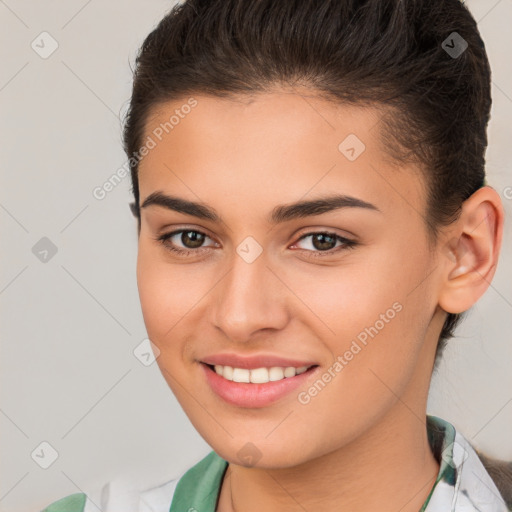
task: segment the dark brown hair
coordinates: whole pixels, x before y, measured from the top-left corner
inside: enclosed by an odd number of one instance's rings
[[[341,103],[374,105],[383,111],[381,137],[392,161],[397,164],[414,163],[421,170],[427,190],[427,210],[424,216],[430,237],[435,241],[440,228],[458,219],[463,201],[485,184],[485,151],[487,144],[486,130],[490,114],[490,69],[484,45],[472,15],[460,0],[207,0],[189,0],[173,7],[143,42],[136,59],[132,96],[124,125],[124,147],[130,162],[134,202],[130,205],[140,227],[138,164],[148,117],[159,104],[197,94],[227,97],[270,91],[276,86],[304,86],[323,98]],[[435,370],[447,340],[452,337],[463,314],[448,314],[439,337],[434,366]],[[478,454],[495,478],[501,468],[505,476],[499,479],[502,494],[510,500],[510,467]]]

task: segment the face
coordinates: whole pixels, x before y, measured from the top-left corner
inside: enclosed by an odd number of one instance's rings
[[[249,457],[254,465],[262,467],[291,467],[343,447],[393,413],[400,397],[413,408],[426,398],[437,335],[432,328],[432,318],[437,309],[438,283],[423,214],[426,210],[425,188],[417,170],[392,167],[380,141],[379,114],[375,109],[334,104],[310,95],[279,91],[235,99],[221,99],[196,95],[193,108],[185,108],[188,100],[168,102],[152,112],[144,134],[155,142],[139,166],[141,217],[136,275],[147,334],[159,353],[157,361],[163,375],[197,431],[226,460],[240,464]],[[155,193],[201,204],[203,209],[192,211],[189,204],[155,199]],[[239,368],[220,377],[205,362]],[[279,368],[308,366],[309,370],[286,378]],[[338,196],[335,201],[287,208],[293,204],[325,200]],[[278,379],[267,382],[229,382],[231,372],[238,380]],[[249,373],[248,368],[277,368]],[[168,121],[173,114],[175,118],[171,130]]]

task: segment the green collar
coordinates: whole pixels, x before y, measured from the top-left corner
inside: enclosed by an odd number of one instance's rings
[[[184,474],[179,481],[175,490],[169,512],[183,512],[187,511],[208,512],[215,512],[218,497],[223,477],[228,466],[228,463],[213,451],[204,458]]]
[[[228,466],[228,462],[212,451],[208,455],[187,471],[179,480],[175,490],[169,512],[182,512],[192,510],[199,512],[215,512],[223,478]],[[439,481],[443,480],[453,486],[456,478],[455,465],[452,458],[453,444],[455,437],[455,427],[439,417],[427,415],[427,435],[433,454],[440,465],[440,469],[435,484],[420,511],[424,512],[435,488]]]

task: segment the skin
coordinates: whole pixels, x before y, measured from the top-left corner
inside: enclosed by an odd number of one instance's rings
[[[437,340],[447,312],[464,312],[485,292],[494,274],[502,235],[503,211],[499,196],[491,187],[483,187],[464,203],[460,220],[441,230],[437,246],[429,247],[424,180],[413,165],[398,168],[391,163],[380,140],[379,112],[375,108],[334,104],[314,96],[314,90],[277,90],[257,95],[226,99],[194,95],[199,103],[142,159],[139,169],[140,205],[155,190],[207,204],[221,216],[223,222],[215,223],[153,205],[141,209],[137,267],[138,287],[147,334],[160,352],[157,361],[163,375],[198,433],[229,465],[221,487],[217,511],[277,511],[330,510],[417,512],[428,496],[440,468],[428,445],[425,422],[427,399]],[[226,403],[211,390],[198,363],[205,356],[221,352],[268,353],[318,362],[321,376],[332,365],[336,356],[343,355],[360,332],[373,324],[397,301],[403,307],[307,405],[298,402],[297,392],[310,388],[318,373],[297,391],[264,408],[241,408]],[[374,204],[379,209],[345,208],[273,226],[265,219],[275,206],[323,196],[337,191]],[[206,234],[202,252],[179,257],[154,238],[178,229],[197,230]],[[305,233],[327,231],[358,242],[357,246],[334,252],[339,242],[323,247],[313,235],[299,240]],[[146,125],[146,136],[187,100],[166,102],[153,110]],[[349,161],[337,148],[348,134],[355,134],[367,147],[355,161]],[[248,264],[235,249],[249,235],[263,248],[260,256]],[[236,454],[250,441],[260,453],[251,467]],[[197,247],[179,234],[171,239],[179,249]],[[332,255],[307,257],[329,249]]]

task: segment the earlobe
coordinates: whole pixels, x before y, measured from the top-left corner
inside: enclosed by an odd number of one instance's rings
[[[441,250],[441,259],[440,263],[444,268],[443,272],[445,276],[439,298],[439,304],[447,313],[460,313],[467,310],[480,298],[490,285],[496,269],[502,236],[504,214],[500,196],[489,185],[479,189],[463,203],[460,217],[450,228],[451,239]]]

